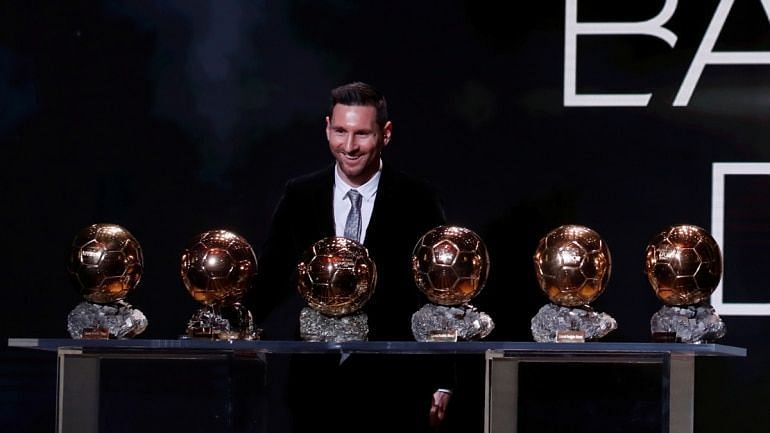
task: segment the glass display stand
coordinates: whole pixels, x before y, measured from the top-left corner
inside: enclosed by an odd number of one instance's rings
[[[485,433],[519,432],[522,419],[518,412],[523,403],[521,386],[532,388],[521,376],[533,367],[601,365],[652,366],[660,389],[661,431],[672,433],[693,432],[695,357],[745,357],[747,349],[715,344],[647,343],[548,343],[514,342],[359,342],[333,343],[290,341],[216,341],[192,339],[166,340],[89,340],[10,338],[7,346],[57,352],[57,431],[61,433],[93,433],[106,430],[105,422],[119,422],[122,408],[108,402],[110,393],[133,393],[132,404],[169,405],[167,412],[193,419],[196,411],[212,411],[215,424],[197,427],[222,431],[270,431],[265,419],[271,412],[264,407],[264,377],[272,355],[321,354],[339,355],[341,360],[354,354],[384,355],[477,355],[486,359]],[[140,371],[166,364],[167,376],[180,376],[160,395],[155,391],[150,397],[142,382],[158,377]],[[207,404],[198,408],[184,406],[180,399],[190,393],[202,393]],[[217,375],[214,388],[192,386],[204,375]],[[564,385],[569,388],[571,380],[564,380]]]
[[[673,433],[693,433],[694,424],[695,358],[706,356],[746,356],[746,349],[720,345],[668,343],[548,343],[539,347],[512,350],[493,349],[486,352],[485,411],[485,433],[509,433],[557,430],[569,425],[570,431],[596,431],[591,425],[591,410],[569,408],[574,402],[606,407],[603,416],[617,418],[616,422],[604,420],[605,426],[611,425],[621,431],[643,431]],[[530,412],[538,412],[537,404],[543,400],[549,400],[539,419]],[[635,400],[624,407],[616,401],[629,398]],[[611,414],[619,410],[629,410],[623,415]],[[568,418],[548,426],[548,421]],[[626,381],[622,386],[613,386],[613,382]],[[582,423],[590,425],[582,430],[578,425]],[[522,420],[528,416],[533,419]]]

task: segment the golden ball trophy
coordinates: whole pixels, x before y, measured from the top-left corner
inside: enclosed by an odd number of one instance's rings
[[[651,317],[651,332],[653,341],[672,341],[690,343],[699,343],[717,340],[726,334],[726,326],[709,302],[709,298],[719,283],[722,273],[722,258],[720,248],[712,236],[703,228],[692,225],[675,225],[665,229],[653,237],[646,248],[645,269],[649,281],[656,296],[665,305]]]
[[[139,283],[143,270],[143,257],[141,248],[137,240],[124,228],[118,225],[104,223],[91,225],[81,230],[75,237],[72,243],[68,271],[85,301],[77,305],[69,314],[67,320],[67,328],[72,338],[83,339],[129,338],[139,334],[146,329],[148,322],[143,313],[123,300]]]
[[[375,289],[377,278],[376,266],[364,245],[344,237],[327,237],[316,242],[306,250],[297,266],[297,289],[308,306],[302,309],[300,315],[300,337],[306,341],[338,342],[353,341],[364,341],[368,339],[368,316],[361,309],[371,297]]]
[[[188,321],[185,337],[227,340],[255,340],[260,338],[261,330],[255,327],[251,312],[239,302],[252,284],[257,271],[257,260],[252,248],[244,238],[233,232],[226,230],[210,230],[195,236],[181,254],[181,276],[188,293],[197,301],[204,305]]]
[[[488,314],[479,311],[468,303],[481,292],[487,280],[490,262],[486,246],[480,237],[472,231],[463,227],[445,225],[434,228],[423,235],[417,243],[413,251],[412,262],[412,271],[417,287],[430,301],[412,315],[411,324],[413,336],[418,341],[451,341],[480,339],[486,337],[494,328],[494,322]]]
[[[553,230],[541,239],[533,257],[536,277],[541,288],[551,302],[543,306],[531,321],[531,329],[534,340],[538,342],[581,342],[600,339],[618,327],[615,319],[605,313],[596,312],[589,304],[604,292],[610,276],[611,268],[611,258],[609,249],[601,237],[592,229],[578,225],[563,225]]]

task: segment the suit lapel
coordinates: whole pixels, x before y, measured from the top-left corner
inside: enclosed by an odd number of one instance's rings
[[[318,225],[317,229],[323,237],[335,236],[334,208],[333,207],[334,195],[334,164],[326,170],[319,185],[319,190],[315,191],[314,198],[318,204],[308,209],[318,209],[321,213],[319,218],[313,218],[311,215],[311,220],[316,221]]]
[[[366,231],[365,244],[368,246],[375,242],[376,237],[378,233],[378,228],[389,218],[385,214],[389,206],[391,196],[389,187],[390,185],[390,171],[385,166],[383,168],[377,190],[377,193],[370,221]]]

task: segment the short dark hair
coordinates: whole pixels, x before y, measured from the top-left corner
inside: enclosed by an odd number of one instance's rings
[[[331,103],[329,109],[329,115],[331,118],[334,107],[338,104],[356,106],[372,106],[376,108],[378,125],[383,129],[388,120],[387,103],[385,97],[371,85],[361,82],[352,82],[332,89],[331,94]]]

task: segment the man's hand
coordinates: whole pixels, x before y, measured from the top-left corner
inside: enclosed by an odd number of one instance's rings
[[[438,390],[433,393],[432,399],[432,403],[429,414],[429,422],[431,427],[436,428],[441,425],[445,417],[447,407],[451,398],[451,393],[446,390]]]

